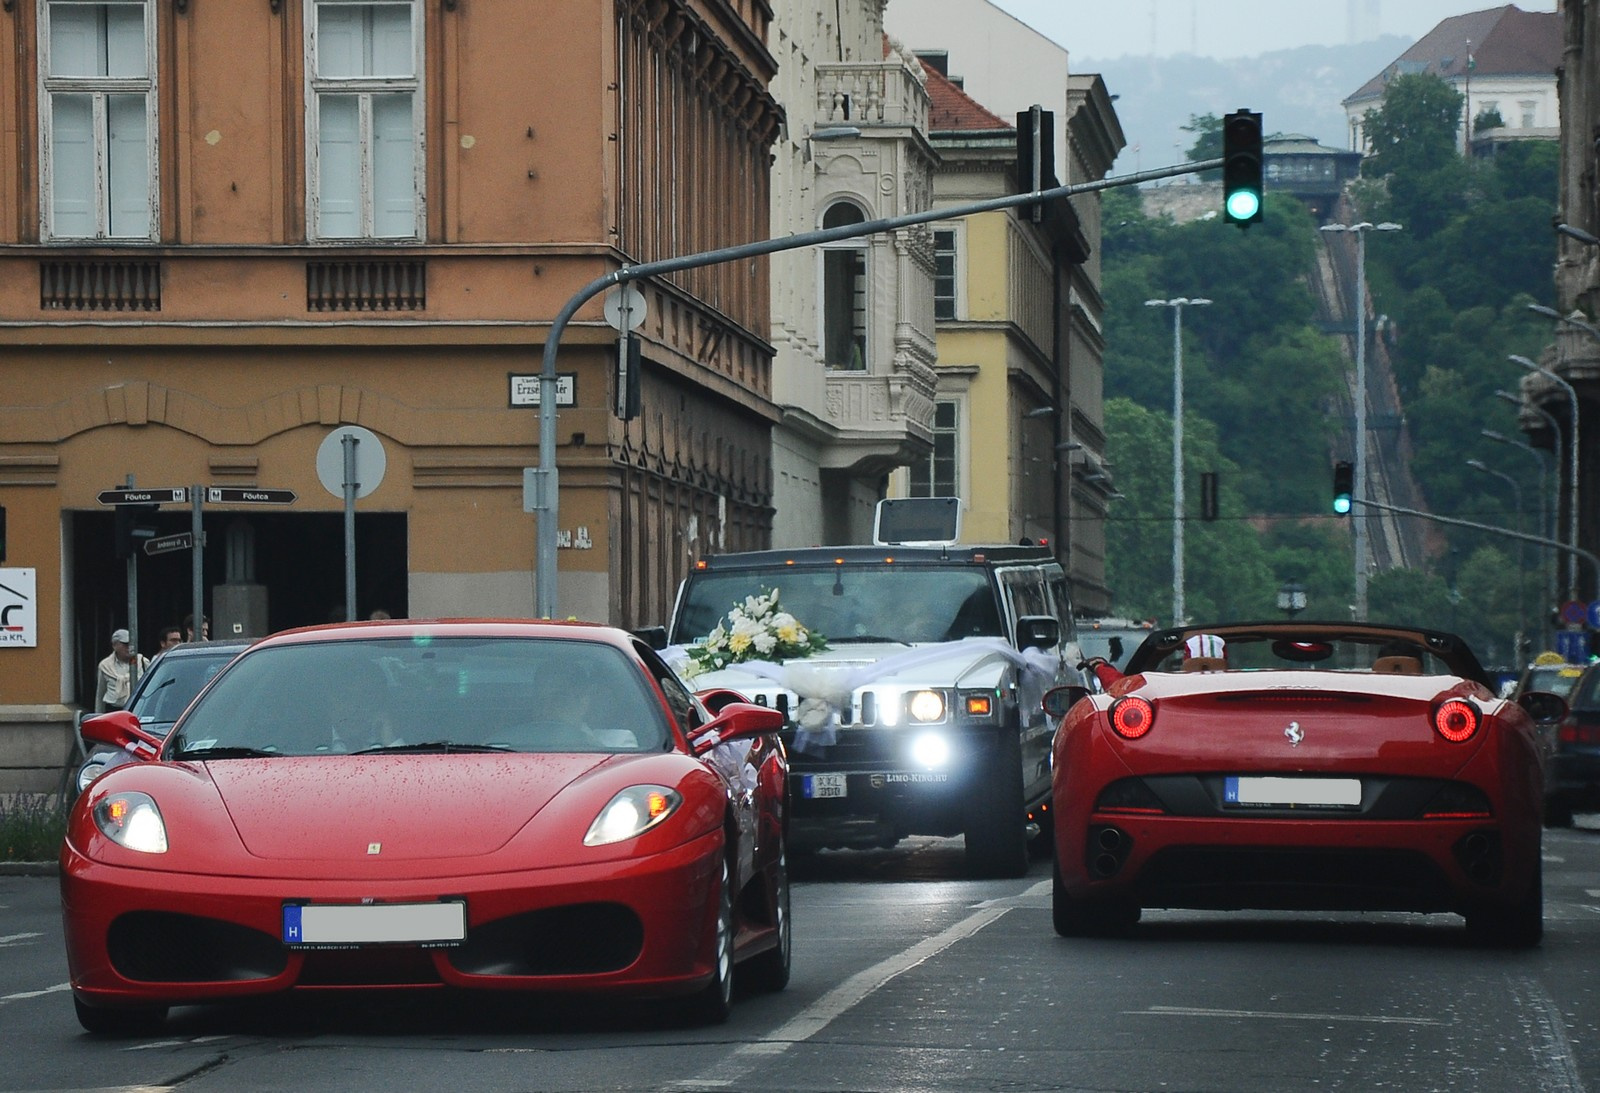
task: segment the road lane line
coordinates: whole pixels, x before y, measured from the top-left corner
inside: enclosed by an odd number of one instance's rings
[[[779,1028],[757,1041],[740,1046],[728,1057],[694,1078],[668,1084],[663,1088],[685,1090],[736,1086],[755,1068],[807,1040],[896,977],[920,965],[952,945],[978,932],[1047,887],[1050,882],[1040,882],[1017,896],[984,902],[970,915],[940,932],[850,977]]]
[[[5,946],[16,942],[34,939],[44,936],[41,932],[31,932],[0,936],[0,946]]]
[[[1317,1021],[1398,1024],[1428,1026],[1452,1026],[1454,1021],[1423,1017],[1248,1010],[1171,1006],[1152,1006],[1142,1010],[1124,1010],[1122,1015],[1137,1016],[1180,1016]]]
[[[1533,978],[1521,976],[1508,976],[1507,980],[1513,995],[1531,1019],[1532,1046],[1539,1066],[1538,1093],[1584,1093],[1584,1087],[1566,1030],[1563,1016],[1558,1005],[1541,984]]]
[[[36,991],[14,993],[9,995],[0,996],[0,1004],[4,1004],[9,1002],[34,998],[70,990],[70,983],[62,983],[51,987]]]

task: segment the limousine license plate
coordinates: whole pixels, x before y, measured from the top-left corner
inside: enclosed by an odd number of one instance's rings
[[[839,773],[830,774],[814,774],[802,776],[802,796],[810,799],[843,798],[848,795],[847,775]]]

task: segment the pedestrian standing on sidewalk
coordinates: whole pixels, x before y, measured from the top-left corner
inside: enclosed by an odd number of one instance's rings
[[[96,712],[104,712],[123,709],[128,701],[133,680],[148,667],[148,659],[131,651],[129,630],[120,628],[111,634],[112,652],[99,663],[96,696]]]

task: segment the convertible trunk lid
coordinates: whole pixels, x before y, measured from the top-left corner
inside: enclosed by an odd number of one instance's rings
[[[1304,672],[1223,673],[1204,681],[1194,676],[1145,677],[1148,685],[1134,691],[1152,700],[1155,712],[1150,734],[1132,743],[1117,739],[1120,752],[1134,769],[1172,768],[1292,773],[1336,769],[1392,773],[1440,771],[1465,763],[1485,738],[1487,723],[1471,740],[1459,744],[1446,741],[1434,731],[1431,716],[1437,701],[1455,694],[1473,699],[1487,717],[1487,698],[1476,685],[1450,677],[1391,678],[1358,673]]]

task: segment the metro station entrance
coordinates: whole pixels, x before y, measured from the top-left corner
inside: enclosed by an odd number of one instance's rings
[[[345,619],[344,513],[340,512],[283,513],[229,510],[203,513],[203,602],[214,640],[254,637],[289,628]],[[116,556],[116,517],[109,511],[66,512],[65,590],[76,701],[92,705],[97,662],[109,653],[111,630],[127,625],[129,604],[127,562]],[[408,525],[406,513],[356,513],[355,520],[356,619],[381,609],[398,618],[408,614]],[[140,653],[153,654],[161,627],[177,624],[193,611],[192,555],[187,548],[148,556],[140,547],[136,540],[137,630],[134,641]],[[217,615],[217,586],[230,584],[259,586],[246,597],[261,608],[232,622]],[[192,515],[187,506],[170,506],[138,519],[160,538],[192,531]],[[225,594],[230,603],[242,598]]]

